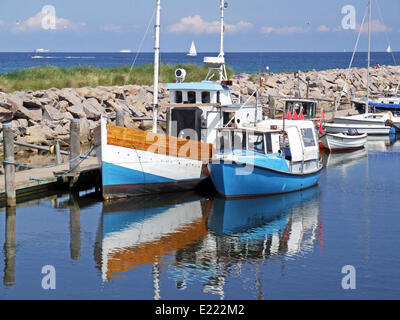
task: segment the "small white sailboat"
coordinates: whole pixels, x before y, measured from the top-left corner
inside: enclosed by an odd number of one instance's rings
[[[187,56],[191,56],[193,57],[197,56],[197,53],[196,48],[194,42],[195,41],[192,41],[190,49],[188,54],[187,55]]]
[[[386,51],[388,52],[386,53],[391,53],[392,51],[390,44],[389,46],[388,46]]]

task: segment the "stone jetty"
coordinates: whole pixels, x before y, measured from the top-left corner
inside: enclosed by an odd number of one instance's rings
[[[6,93],[0,92],[0,122],[11,122],[18,141],[28,143],[40,145],[51,145],[56,140],[60,141],[61,146],[68,144],[70,119],[79,117],[81,124],[81,143],[90,143],[93,138],[93,129],[98,126],[100,118],[103,114],[115,122],[117,110],[123,110],[125,115],[125,125],[132,128],[151,129],[153,88],[149,86],[128,85],[122,86],[87,88],[52,88],[47,90]],[[259,77],[255,75],[243,74],[240,80],[233,80],[232,91],[236,97],[241,97],[243,101],[252,95],[256,89],[260,89],[260,102],[266,105],[273,100],[276,107],[280,105],[278,97],[293,97],[297,94],[304,98],[307,94],[307,77],[308,79],[308,94],[310,98],[325,99],[330,100],[339,99],[345,82],[347,70],[341,69],[331,69],[333,70],[300,72],[300,80],[292,73],[270,73],[264,80],[263,87],[259,88]],[[378,69],[371,68],[371,91],[376,94],[382,94],[385,86],[391,83],[397,85],[400,81],[400,66],[382,66]],[[366,89],[366,69],[360,69],[352,68],[347,79],[349,89],[347,99],[353,96],[364,96]],[[166,84],[161,84],[159,92],[160,104],[168,104],[169,100]],[[319,106],[329,113],[333,108],[332,103],[325,101]],[[338,110],[346,110],[351,107],[349,103],[340,106]],[[160,113],[161,120],[166,118],[166,112],[165,107]]]

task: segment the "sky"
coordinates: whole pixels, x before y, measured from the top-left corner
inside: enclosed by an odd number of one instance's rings
[[[154,18],[155,0],[0,0],[0,52],[30,52],[38,48],[44,48],[54,52],[116,52],[126,49],[144,52],[152,52],[154,45]],[[226,31],[225,38],[225,52],[351,52],[354,48],[368,1],[364,0],[228,0],[228,8],[225,12]],[[187,52],[193,40],[199,52],[219,52],[219,0],[161,0],[161,50],[165,52]],[[400,0],[373,0],[372,25],[372,51],[385,51],[390,42],[393,51],[400,51]],[[367,51],[367,33],[365,27],[361,31],[359,51]],[[354,17],[352,8],[349,12],[348,6],[354,7]]]

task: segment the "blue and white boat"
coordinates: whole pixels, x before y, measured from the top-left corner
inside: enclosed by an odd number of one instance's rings
[[[268,120],[257,124],[257,127],[244,126],[240,129],[229,128],[221,129],[218,134],[219,144],[212,160],[208,165],[211,178],[219,194],[225,197],[239,197],[269,195],[292,192],[309,188],[317,184],[323,167],[319,161],[319,148],[314,127],[312,121],[294,121]]]

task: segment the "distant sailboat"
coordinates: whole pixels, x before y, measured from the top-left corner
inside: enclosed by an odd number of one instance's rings
[[[386,53],[391,53],[392,51],[390,44],[389,46],[388,46],[386,51],[388,52]]]
[[[197,56],[197,53],[196,48],[193,40],[192,42],[189,53],[186,55],[191,56]]]

